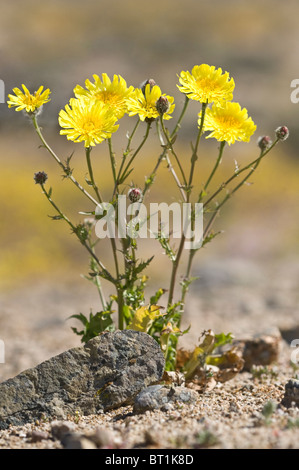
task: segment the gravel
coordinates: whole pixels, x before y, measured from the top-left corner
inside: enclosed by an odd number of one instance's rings
[[[12,426],[0,432],[0,449],[49,449],[72,448],[145,449],[286,449],[299,447],[299,408],[293,403],[288,403],[288,407],[282,405],[286,384],[297,380],[298,366],[290,361],[294,348],[289,347],[291,340],[296,339],[299,323],[299,308],[297,282],[299,275],[298,263],[294,260],[275,266],[250,266],[239,272],[233,263],[225,260],[216,267],[218,274],[214,280],[211,267],[202,286],[198,280],[191,290],[185,322],[192,325],[190,333],[183,338],[182,345],[191,347],[195,344],[203,329],[212,328],[216,333],[232,331],[236,338],[250,334],[257,334],[270,327],[278,327],[282,335],[279,359],[269,366],[257,366],[238,374],[228,382],[218,383],[212,390],[197,394],[197,400],[191,403],[176,401],[165,408],[136,413],[131,405],[93,415],[85,416],[75,412],[62,421],[44,419],[20,426]],[[69,328],[75,324],[66,318],[80,311],[86,312],[96,299],[84,287],[76,286],[72,290],[60,285],[35,285],[35,289],[25,288],[16,292],[2,293],[0,299],[0,337],[5,343],[5,363],[0,364],[0,380],[3,381],[69,348],[81,345],[78,338]],[[199,273],[203,277],[205,270],[204,265]]]

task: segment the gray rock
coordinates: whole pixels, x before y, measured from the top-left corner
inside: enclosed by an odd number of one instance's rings
[[[140,413],[144,412],[148,410],[164,409],[166,412],[169,407],[169,404],[178,402],[183,403],[194,403],[198,398],[198,393],[190,389],[183,386],[171,387],[159,385],[154,385],[146,388],[139,393],[135,399],[133,410],[136,413]]]
[[[290,379],[285,385],[285,393],[281,403],[284,406],[288,408],[294,406],[299,406],[299,380],[295,379]]]
[[[0,384],[0,429],[6,429],[9,424],[16,425],[22,425],[37,419],[46,418],[66,419],[68,415],[74,415],[78,412],[83,415],[94,414],[124,405],[132,404],[136,395],[145,387],[160,380],[163,374],[165,362],[163,354],[157,342],[150,336],[144,333],[131,330],[118,330],[114,332],[105,332],[99,336],[92,339],[83,346],[66,351]]]

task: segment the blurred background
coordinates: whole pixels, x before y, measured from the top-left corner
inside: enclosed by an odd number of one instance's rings
[[[274,140],[274,130],[281,125],[289,126],[290,137],[271,152],[247,185],[222,211],[214,227],[225,232],[200,252],[194,264],[194,274],[207,279],[228,279],[229,275],[249,281],[265,282],[271,273],[271,286],[288,278],[297,291],[299,192],[298,125],[299,105],[291,102],[291,81],[299,77],[298,51],[299,47],[298,15],[299,5],[296,0],[281,1],[185,0],[120,1],[62,0],[43,1],[31,0],[15,0],[1,3],[0,30],[1,78],[4,82],[6,95],[23,83],[33,92],[41,85],[52,90],[51,101],[45,106],[40,122],[47,140],[63,160],[74,151],[72,162],[77,177],[83,182],[86,172],[83,146],[69,142],[59,132],[57,116],[72,95],[74,86],[97,74],[119,74],[135,87],[148,78],[154,78],[164,92],[175,97],[176,107],[173,123],[181,108],[185,97],[177,90],[179,72],[204,63],[220,67],[234,78],[236,85],[233,99],[246,108],[258,127],[249,144],[237,144],[226,149],[219,178],[234,171],[235,161],[240,165],[258,156],[257,137],[268,134]],[[54,198],[68,214],[79,220],[78,211],[90,209],[68,181],[62,180],[60,170],[40,144],[29,119],[0,103],[0,180],[0,238],[1,248],[0,281],[1,304],[0,319],[0,339],[12,332],[17,336],[22,328],[26,330],[22,340],[28,342],[29,332],[36,331],[32,353],[33,358],[47,357],[47,352],[35,353],[37,342],[42,343],[53,327],[52,340],[55,351],[79,341],[64,322],[67,316],[92,307],[96,308],[93,288],[79,275],[88,273],[88,260],[83,249],[61,221],[51,221],[52,210],[33,180],[34,172],[44,170],[48,175]],[[133,182],[142,187],[144,180],[154,166],[160,148],[153,128],[152,137],[136,163]],[[187,168],[189,164],[191,142],[195,135],[198,104],[192,101],[177,144]],[[108,150],[105,143],[93,150],[97,181],[107,199],[111,191],[111,178],[108,165]],[[152,199],[175,201],[179,197],[168,170],[163,166],[151,194]],[[196,183],[201,184],[217,153],[216,143],[211,139],[201,144],[201,172],[196,174]],[[169,261],[158,256],[151,266],[152,288],[166,285],[170,270]],[[117,159],[126,144],[126,133],[133,128],[135,118],[124,118],[114,140]],[[142,244],[142,255],[162,252],[159,246]],[[107,264],[112,261],[104,243],[101,255]],[[198,294],[198,283],[191,290],[194,299]],[[59,341],[60,330],[64,330],[63,345]],[[143,127],[135,142],[143,136]],[[11,373],[8,365],[4,377]],[[268,272],[259,276],[267,266]],[[43,337],[44,324],[48,330]],[[171,120],[166,124],[172,129]]]

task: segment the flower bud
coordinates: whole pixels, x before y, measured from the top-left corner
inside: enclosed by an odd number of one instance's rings
[[[161,116],[162,116],[169,110],[170,106],[169,102],[166,96],[162,96],[157,100],[156,105],[157,110]]]
[[[36,184],[44,184],[48,178],[47,174],[43,171],[39,171],[41,172],[36,172],[34,175],[34,180]]]
[[[275,132],[278,139],[282,141],[286,140],[289,136],[289,131],[287,127],[286,126],[282,126],[278,128],[277,128]]]
[[[149,79],[145,81],[141,84],[141,89],[143,93],[144,95],[145,93],[145,91],[146,85],[150,84],[148,85],[150,85],[150,89],[152,89],[156,84],[155,80],[151,78],[152,79]]]
[[[261,150],[264,151],[268,149],[272,144],[272,141],[269,136],[262,136],[264,137],[259,137],[257,143]]]
[[[128,193],[128,196],[130,200],[132,203],[137,202],[141,199],[142,195],[142,191],[138,188],[131,188]]]

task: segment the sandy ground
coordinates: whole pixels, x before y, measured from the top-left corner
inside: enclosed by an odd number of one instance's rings
[[[299,269],[298,260],[285,260],[269,265],[261,263],[222,259],[204,264],[198,270],[199,280],[192,286],[186,313],[185,324],[192,323],[191,332],[183,338],[182,346],[194,346],[203,329],[211,328],[216,332],[232,332],[238,340],[246,334],[259,333],[273,326],[278,327],[283,335],[279,360],[267,368],[262,375],[244,371],[228,382],[218,385],[211,391],[198,395],[197,403],[190,405],[173,405],[169,410],[148,412],[141,415],[134,415],[130,406],[95,416],[69,416],[74,431],[89,436],[98,433],[108,433],[109,441],[108,447],[128,449],[139,448],[164,448],[180,449],[189,448],[248,449],[299,448],[299,409],[278,406],[284,394],[285,383],[297,374],[297,367],[291,364],[291,355],[294,349],[290,347],[291,340],[296,339],[296,329],[299,325],[299,293],[298,289]],[[0,294],[0,338],[5,344],[5,362],[0,364],[0,382],[69,348],[80,345],[80,340],[69,328],[75,325],[74,320],[67,319],[71,314],[82,312],[87,313],[96,303],[96,297],[83,282],[77,286],[43,283]],[[0,431],[0,449],[43,448],[63,448],[61,441],[53,436],[50,422],[45,421],[20,427],[12,427],[5,431]],[[263,407],[270,399],[274,404],[273,412],[268,419],[262,414]],[[39,440],[37,434],[43,437]]]

